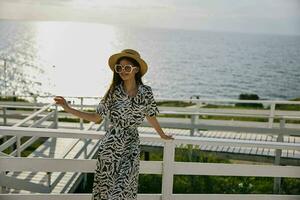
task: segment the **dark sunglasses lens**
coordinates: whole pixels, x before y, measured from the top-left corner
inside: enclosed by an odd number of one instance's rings
[[[116,72],[120,73],[122,70],[122,66],[118,65],[116,65],[115,68]]]
[[[130,66],[132,65],[125,65],[125,70],[126,72],[130,72],[132,67]]]

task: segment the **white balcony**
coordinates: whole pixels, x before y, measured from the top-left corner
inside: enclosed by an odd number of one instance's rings
[[[282,200],[293,199],[300,199],[300,195],[258,194],[173,194],[173,175],[238,176],[274,177],[274,184],[283,177],[300,178],[300,167],[289,165],[281,166],[281,162],[285,159],[293,160],[295,164],[299,161],[300,143],[299,139],[300,131],[299,125],[286,123],[288,119],[299,119],[299,111],[275,111],[275,106],[271,106],[271,110],[228,109],[190,108],[179,108],[159,107],[162,114],[179,114],[193,116],[189,119],[183,118],[159,117],[158,121],[164,129],[172,130],[176,139],[172,141],[161,140],[158,135],[153,132],[146,121],[140,129],[140,143],[155,146],[163,146],[163,161],[141,161],[140,174],[162,174],[162,194],[138,194],[138,199],[144,200],[157,199],[176,200],[187,199],[191,200],[196,199],[229,199],[278,199]],[[3,117],[6,121],[6,126],[0,126],[0,136],[12,136],[0,146],[1,153],[0,162],[0,184],[2,188],[1,200],[14,199],[90,199],[92,194],[80,194],[62,192],[62,188],[72,187],[81,173],[94,173],[96,162],[92,157],[96,150],[97,142],[104,136],[103,123],[97,127],[92,123],[75,127],[69,123],[58,123],[57,117],[61,114],[55,111],[47,112],[48,108],[56,106],[52,104],[47,105],[36,112],[23,117],[23,119],[8,119],[9,115],[16,111],[12,111],[3,109],[12,106],[22,106],[14,104],[6,105],[2,104]],[[214,163],[180,162],[174,161],[175,148],[189,144],[202,147],[207,151],[224,152],[243,156],[258,155],[275,158],[274,165],[230,164]],[[254,122],[219,120],[199,120],[198,115],[248,116],[267,118],[269,122]],[[35,140],[44,136],[49,137],[49,142],[45,144],[31,156],[25,157],[20,157],[22,151]],[[1,152],[5,149],[11,147],[15,142],[18,148],[9,155]],[[21,144],[20,139],[25,136],[31,136],[30,142]],[[39,175],[34,178],[29,176],[27,172],[35,173]],[[280,123],[273,122],[275,118],[280,118]],[[53,184],[60,177],[60,184]],[[275,101],[263,102],[275,105]],[[64,178],[59,175],[66,171]],[[33,120],[37,115],[41,118]],[[60,141],[65,140],[65,146]],[[300,104],[296,102],[285,102],[289,103]],[[27,175],[18,177],[22,173]],[[9,191],[14,188],[15,193]],[[242,134],[252,135],[250,137]],[[207,129],[203,131],[198,129]]]

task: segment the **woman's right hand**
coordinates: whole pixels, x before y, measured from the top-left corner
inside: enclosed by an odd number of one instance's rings
[[[68,107],[69,109],[69,106],[67,102],[64,97],[60,96],[55,96],[54,99],[56,104],[61,106],[66,110]]]
[[[99,114],[93,112],[93,113],[86,112],[78,110],[75,109],[69,106],[67,102],[64,98],[65,97],[59,96],[55,96],[54,99],[56,104],[61,105],[64,109],[65,111],[78,117],[86,120],[95,122],[96,123],[101,123],[102,119]]]

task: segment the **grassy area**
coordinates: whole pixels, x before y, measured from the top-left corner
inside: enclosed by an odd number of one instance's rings
[[[176,107],[184,107],[196,105],[196,103],[191,103],[179,101],[164,101],[162,102],[157,102],[158,107],[159,106],[163,106]]]
[[[280,104],[276,104],[276,109],[283,110],[289,110],[296,111],[300,111],[300,105],[292,105]],[[299,98],[295,98],[288,101],[300,101],[300,96]]]
[[[29,101],[18,97],[1,97],[0,95],[0,101],[5,102],[17,102],[30,103]],[[30,108],[5,108],[8,110],[14,110],[29,111],[34,111],[34,109]]]
[[[0,95],[0,101],[5,101],[3,102],[7,101],[14,102],[12,101],[19,102],[29,102],[27,100],[17,97],[1,97]]]

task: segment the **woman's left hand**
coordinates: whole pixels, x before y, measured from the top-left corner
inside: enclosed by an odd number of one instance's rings
[[[163,134],[159,136],[163,139],[169,140],[170,139],[175,139],[171,136],[173,135],[169,135]]]

